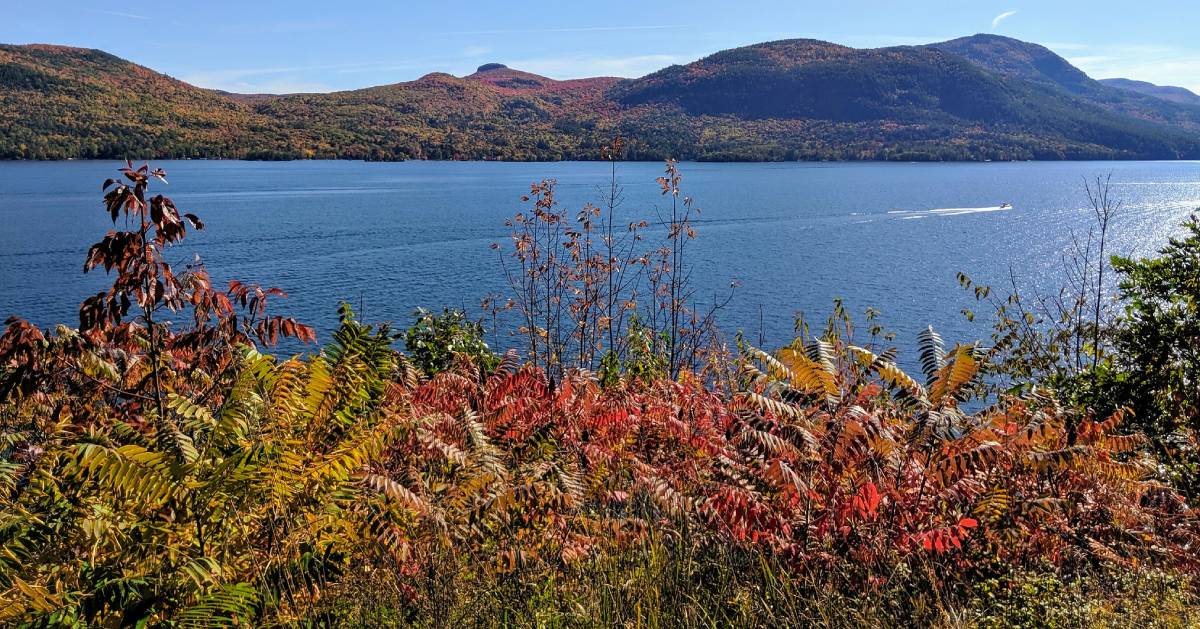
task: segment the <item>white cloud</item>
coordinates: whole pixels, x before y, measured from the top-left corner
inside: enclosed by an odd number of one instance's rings
[[[704,55],[691,56],[656,54],[620,57],[598,56],[569,56],[550,58],[515,60],[505,63],[513,68],[557,79],[581,78],[598,76],[639,77],[661,69],[672,64],[690,62]]]
[[[1094,78],[1125,78],[1147,81],[1155,84],[1181,86],[1200,94],[1200,52],[1150,44],[1107,44],[1095,45],[1065,42],[1046,42],[1045,46],[1063,56],[1070,63]]]
[[[1090,49],[1092,46],[1084,44],[1069,42],[1037,42],[1042,45],[1053,50],[1062,52],[1075,51],[1084,51]]]
[[[178,77],[182,81],[201,87],[239,93],[277,93],[322,92],[334,91],[331,87],[319,82],[307,80],[298,77],[299,73],[315,70],[333,70],[341,66],[312,66],[302,67],[249,68],[214,71],[201,71],[182,75]]]
[[[340,27],[344,23],[328,19],[292,19],[269,22],[258,21],[250,23],[220,23],[215,26],[223,31],[235,34],[250,35],[260,37],[266,34],[289,34],[331,31]]]
[[[399,62],[381,61],[347,63],[224,69],[220,70],[199,70],[181,73],[177,78],[196,86],[238,93],[273,93],[328,92],[346,89],[356,89],[414,79],[428,72],[443,71],[456,71],[461,74],[469,74],[478,63],[480,56],[492,53],[491,49],[482,47],[467,47],[459,57],[412,57]],[[378,79],[345,81],[347,75],[376,75]],[[321,81],[323,76],[337,85],[330,85]]]
[[[107,15],[116,17],[143,20],[150,20],[150,17],[144,15],[129,13],[94,9],[88,9],[87,11],[91,13]]]
[[[662,30],[692,28],[692,25],[627,25],[625,26],[613,26],[542,28],[461,31],[453,31],[434,34],[449,35],[487,35],[510,34],[549,33],[574,33],[597,32]]]
[[[242,93],[324,92],[339,89],[352,89],[413,79],[430,71],[445,71],[459,75],[470,74],[483,58],[496,56],[495,50],[473,45],[462,48],[459,55],[415,57],[396,60],[333,64],[287,65],[221,70],[198,69],[177,74],[180,79],[198,86]],[[1047,47],[1060,53],[1071,63],[1094,78],[1122,77],[1165,85],[1176,85],[1200,93],[1200,52],[1160,45],[1134,44],[1113,44],[1091,45],[1068,42],[1048,43]],[[704,52],[690,55],[662,54],[615,56],[579,54],[545,57],[508,58],[502,56],[485,60],[502,62],[514,68],[561,79],[601,76],[639,77],[675,63],[686,63],[705,56]],[[859,45],[878,45],[908,43],[907,38],[874,36],[871,41],[851,41]],[[939,39],[932,37],[921,37],[922,43]],[[843,42],[849,38],[830,38]]]
[[[993,29],[996,29],[1002,22],[1018,13],[1019,12],[1015,10],[1011,10],[1002,13],[994,17],[991,24]]]
[[[1085,55],[1081,56],[1074,56],[1066,57],[1067,61],[1078,68],[1083,69],[1087,72],[1086,68],[1102,66],[1115,60],[1113,57],[1105,55]]]
[[[1155,84],[1181,86],[1200,94],[1200,52],[1178,49],[1156,45],[1120,44],[1115,45],[1081,46],[1074,48],[1051,44],[1050,48],[1072,53],[1066,56],[1068,61],[1094,78],[1126,78],[1151,82]]]
[[[961,35],[917,36],[891,35],[882,35],[880,36],[872,36],[869,40],[871,46],[918,46],[955,39]],[[829,39],[829,41],[846,44],[841,39]]]
[[[284,94],[307,93],[324,93],[334,91],[334,88],[322,83],[306,81],[297,77],[283,77],[259,81],[241,81],[229,83],[222,87],[212,89],[221,89],[225,91],[242,94]]]

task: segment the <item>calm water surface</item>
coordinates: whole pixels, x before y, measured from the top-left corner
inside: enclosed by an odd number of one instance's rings
[[[736,280],[736,299],[720,314],[723,328],[759,335],[760,327],[770,345],[790,339],[796,312],[825,317],[835,296],[843,298],[854,313],[876,306],[903,348],[912,346],[917,331],[932,323],[949,341],[982,338],[987,330],[959,314],[974,301],[955,283],[958,270],[984,282],[1006,283],[1011,268],[1022,283],[1051,288],[1061,281],[1061,258],[1073,233],[1088,229],[1090,215],[1081,178],[1112,174],[1115,196],[1123,202],[1112,251],[1145,256],[1160,247],[1192,209],[1200,208],[1200,162],[1062,162],[963,164],[682,164],[684,189],[702,210],[693,257],[700,296],[723,292]],[[234,278],[282,287],[292,295],[275,309],[314,324],[325,339],[335,323],[338,301],[362,302],[367,320],[407,323],[415,306],[475,308],[482,296],[505,288],[497,254],[488,245],[505,239],[504,219],[524,206],[519,199],[535,179],[557,178],[560,202],[572,212],[587,202],[600,203],[609,168],[603,163],[305,162],[278,163],[181,161],[156,163],[168,170],[170,185],[164,189],[182,209],[198,214],[209,226],[169,252],[180,265],[200,255],[218,282]],[[0,317],[17,314],[43,325],[76,321],[79,301],[107,285],[103,273],[81,274],[86,249],[112,227],[100,201],[100,183],[119,165],[113,162],[61,162],[53,163],[0,163]],[[651,218],[664,203],[654,179],[662,173],[660,163],[625,163],[617,171],[626,193],[620,219]],[[978,211],[1007,202],[1013,210]]]

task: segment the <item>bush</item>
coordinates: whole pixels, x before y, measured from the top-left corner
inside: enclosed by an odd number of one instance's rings
[[[1116,362],[1123,386],[1113,388],[1115,399],[1130,406],[1136,411],[1138,425],[1154,439],[1175,483],[1193,498],[1200,497],[1200,334],[1200,219],[1193,215],[1185,224],[1185,237],[1171,239],[1157,257],[1139,260],[1116,258],[1113,263],[1121,278],[1121,296],[1126,306],[1124,315],[1114,327]]]
[[[464,356],[487,373],[497,366],[499,359],[490,349],[483,339],[484,331],[480,323],[469,320],[461,310],[444,309],[439,316],[421,307],[414,314],[416,320],[406,331],[404,338],[409,360],[428,375],[435,375],[450,368],[456,356]]]
[[[1021,571],[1010,576],[988,578],[975,585],[967,614],[972,624],[982,629],[1061,627],[1097,628],[1144,627],[1188,627],[1200,620],[1195,611],[1196,602],[1188,581],[1171,574],[1155,570],[1099,570],[1094,574],[1073,578],[1064,578],[1047,565],[1042,571]]]
[[[429,625],[891,626],[1155,624],[1191,624],[1200,522],[1180,493],[1161,482],[1144,434],[1126,431],[1127,411],[1101,416],[1061,401],[1035,383],[990,398],[979,391],[990,352],[974,344],[946,347],[932,329],[920,336],[920,375],[899,370],[892,351],[856,345],[840,307],[821,337],[805,337],[774,353],[743,345],[723,389],[682,367],[674,377],[637,325],[624,375],[563,368],[560,377],[510,354],[499,362],[461,312],[423,313],[406,335],[410,358],[395,352],[390,328],[364,325],[343,305],[340,326],[322,352],[281,361],[258,351],[281,335],[311,340],[313,331],[287,318],[265,316],[265,299],[280,292],[234,283],[224,293],[213,291],[198,270],[169,275],[162,257],[141,258],[148,238],[160,247],[183,238],[182,221],[201,226],[162,197],[142,202],[150,173],[130,168],[105,205],[114,217],[127,210],[136,232],[114,232],[88,254],[89,265],[117,268],[113,289],[83,302],[83,328],[46,331],[12,319],[0,342],[0,623],[35,626]],[[163,310],[191,310],[191,327],[175,329],[154,316]],[[155,292],[145,280],[150,272],[171,278],[170,292]],[[125,317],[136,302],[142,316]]]

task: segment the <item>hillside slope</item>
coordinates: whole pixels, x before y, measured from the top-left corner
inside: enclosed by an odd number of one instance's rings
[[[630,159],[935,159],[1200,158],[1200,109],[1097,83],[1040,45],[980,36],[931,46],[860,50],[813,40],[785,40],[729,50],[632,80],[604,77],[560,81],[491,63],[464,78],[435,72],[413,81],[327,94],[239,95],[195,87],[101,51],[48,45],[0,46],[0,159],[155,157],[556,160],[598,158],[602,147],[615,133],[625,135]]]
[[[649,105],[688,116],[712,116],[751,120],[822,121],[833,127],[825,132],[843,136],[850,144],[874,141],[883,147],[895,148],[898,159],[915,150],[968,149],[972,155],[1000,158],[1123,157],[1156,155],[1171,158],[1196,154],[1197,134],[1188,128],[1125,113],[1108,106],[1112,100],[1092,99],[1086,90],[1066,88],[1073,83],[1095,83],[1063,60],[1060,67],[1014,60],[1006,67],[1004,55],[993,54],[991,67],[938,47],[901,47],[861,50],[813,40],[783,40],[720,52],[685,66],[673,66],[637,80],[623,82],[612,90],[612,97],[630,108]],[[1025,71],[1025,67],[1046,69],[1046,75]],[[1124,101],[1142,101],[1144,97],[1132,95]],[[1116,91],[1097,84],[1101,92]]]
[[[555,80],[505,68],[489,68],[462,78],[443,73],[432,73],[413,81],[343,92],[289,95],[255,100],[252,105],[255,112],[279,121],[293,136],[310,143],[301,148],[305,157],[347,157],[373,159],[497,159],[516,160],[582,158],[596,154],[610,130],[604,122],[614,113],[603,92],[618,79]],[[609,129],[598,134],[597,128]]]
[[[919,48],[896,48],[860,50],[813,40],[784,40],[723,51],[685,66],[674,66],[624,84],[614,91],[614,98],[629,106],[650,103],[675,105],[692,115],[730,115],[745,118],[818,119],[845,122],[892,120],[899,122],[930,121],[954,117],[969,119],[1012,119],[1019,113],[999,80],[955,57]]]
[[[247,145],[286,147],[275,123],[229,97],[187,84],[98,50],[42,45],[0,46],[0,157],[41,159],[71,157],[80,158],[159,155],[205,157],[244,156]]]
[[[1200,130],[1200,106],[1168,101],[1135,91],[1115,87],[1093,79],[1061,57],[1043,46],[997,35],[976,35],[930,45],[929,47],[955,54],[983,68],[1001,75],[1041,85],[1060,89],[1110,111],[1138,119],[1168,124],[1194,130]]]
[[[1133,80],[1122,78],[1099,79],[1100,84],[1119,89],[1135,92],[1176,103],[1185,105],[1200,106],[1200,96],[1188,89],[1174,86],[1161,86],[1149,82]]]

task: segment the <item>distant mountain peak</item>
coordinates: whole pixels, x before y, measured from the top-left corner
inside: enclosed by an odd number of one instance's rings
[[[135,65],[126,60],[100,49],[40,43],[17,45],[0,43],[0,52],[5,52],[10,54],[38,56],[49,59],[75,59],[87,63],[105,63],[111,65]]]
[[[1131,92],[1142,94],[1163,100],[1180,104],[1200,106],[1200,96],[1190,90],[1182,87],[1159,85],[1150,82],[1120,78],[1111,78],[1109,79],[1100,79],[1099,82],[1107,86]]]
[[[456,83],[461,79],[446,72],[436,71],[425,74],[412,82],[418,84],[431,84]]]
[[[910,47],[858,49],[813,39],[792,39],[761,43],[718,52],[690,64],[671,67],[633,81],[621,83],[611,95],[627,106],[674,105],[693,115],[733,116],[744,119],[829,120],[845,123],[872,123],[885,120],[927,125],[935,120],[992,120],[1002,112],[1015,120],[1011,112],[1018,106],[994,78],[960,57],[930,48]]]
[[[509,92],[521,92],[536,91],[553,85],[559,82],[552,79],[535,74],[514,69],[499,63],[487,63],[479,67],[474,74],[465,78]]]
[[[483,64],[466,77],[434,72],[416,80],[328,94],[237,95],[198,88],[98,50],[47,45],[0,45],[0,110],[6,114],[0,141],[0,159],[101,158],[133,156],[396,159],[596,159],[601,142],[617,132],[630,138],[631,159],[996,159],[1195,158],[1200,155],[1200,107],[1095,81],[1047,48],[1002,36],[981,34],[932,45],[858,49],[813,39],[778,40],[722,51],[636,79],[601,77],[557,80],[494,63]],[[1171,90],[1137,83],[1137,89]]]
[[[732,63],[769,63],[775,65],[790,67],[818,61],[823,61],[853,53],[855,49],[843,45],[815,39],[796,38],[771,41],[720,51],[688,65],[692,67],[700,67]]]
[[[1043,47],[1041,45],[1011,37],[992,33],[977,33],[961,37],[948,41],[954,42],[971,41],[986,42],[984,41],[1004,42],[1022,46],[1032,46]]]
[[[993,33],[978,33],[961,37],[938,43],[927,44],[928,47],[975,45],[984,45],[1003,46],[1009,49],[1035,51],[1056,54],[1048,48],[1040,44]]]
[[[71,46],[55,44],[32,43],[23,45],[5,44],[0,44],[0,47],[11,49],[21,49],[25,50],[69,54],[87,54],[98,53],[113,56],[99,49]]]
[[[977,34],[926,46],[960,56],[986,69],[1005,75],[1039,83],[1056,85],[1075,93],[1092,92],[1098,85],[1082,71],[1072,65],[1065,59],[1044,46],[994,34]]]
[[[792,38],[786,39],[773,40],[745,46],[740,48],[761,48],[765,49],[776,48],[812,48],[852,50],[851,47],[824,40],[809,38]]]

